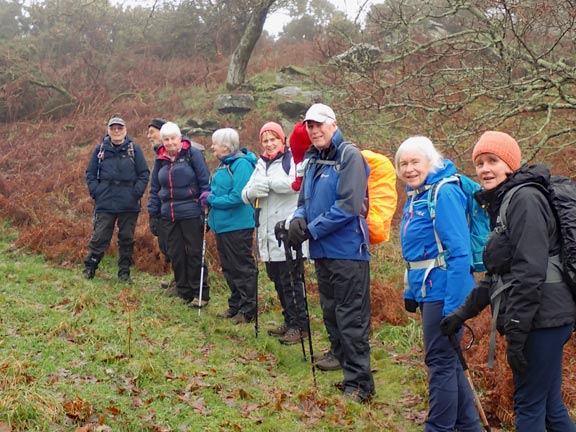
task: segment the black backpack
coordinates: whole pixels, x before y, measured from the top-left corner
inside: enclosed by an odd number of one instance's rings
[[[547,198],[556,217],[560,232],[561,240],[561,246],[560,259],[562,266],[562,275],[564,280],[569,286],[575,299],[576,299],[576,183],[567,177],[559,176],[552,176],[547,187],[539,183],[529,182],[515,186],[511,190],[506,193],[501,206],[499,215],[502,226],[506,228],[506,211],[510,201],[515,192],[522,187],[527,186],[535,187],[544,193]]]

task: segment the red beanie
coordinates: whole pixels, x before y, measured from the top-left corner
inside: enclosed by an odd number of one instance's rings
[[[518,170],[521,165],[521,150],[516,140],[506,133],[494,131],[488,131],[483,133],[473,149],[473,160],[474,162],[479,155],[489,153],[497,156],[503,161],[514,171]]]
[[[286,142],[286,137],[284,132],[282,126],[275,122],[269,122],[265,124],[264,124],[261,129],[259,135],[260,143],[262,140],[262,135],[266,132],[272,132],[276,134],[281,140],[284,145]]]
[[[311,141],[304,123],[298,122],[295,126],[290,135],[289,142],[290,140],[290,148],[296,165],[304,160],[304,156],[311,144]]]

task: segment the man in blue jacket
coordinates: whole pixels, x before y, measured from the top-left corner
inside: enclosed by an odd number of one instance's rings
[[[369,244],[367,223],[365,217],[367,209],[367,183],[369,168],[358,148],[349,142],[345,142],[338,128],[333,110],[324,104],[313,104],[307,112],[304,121],[312,144],[305,157],[307,162],[297,208],[289,227],[289,240],[296,246],[309,239],[310,258],[314,260],[324,321],[331,344],[330,351],[315,363],[320,370],[343,369],[344,381],[337,384],[347,398],[357,402],[367,402],[375,393],[373,377],[371,372],[369,339],[370,323],[370,293]]]
[[[101,143],[94,149],[86,171],[86,180],[90,195],[95,202],[93,234],[88,246],[89,252],[84,261],[85,268],[83,274],[86,279],[92,279],[101,260],[110,243],[115,225],[118,224],[118,278],[125,282],[130,282],[130,267],[133,262],[134,234],[137,220],[141,208],[140,200],[144,193],[148,182],[150,172],[141,148],[127,135],[126,122],[121,118],[115,115],[108,122],[106,135]]]

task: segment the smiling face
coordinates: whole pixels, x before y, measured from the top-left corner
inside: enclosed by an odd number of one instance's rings
[[[336,120],[331,123],[327,122],[321,123],[310,120],[306,122],[306,128],[309,136],[312,143],[316,149],[321,150],[328,148],[330,146],[332,138],[337,128]]]
[[[127,134],[127,131],[125,126],[118,124],[113,124],[108,127],[108,134],[110,137],[113,144],[118,145],[122,144]]]
[[[400,179],[413,189],[416,189],[424,183],[431,170],[431,165],[429,160],[423,155],[417,152],[406,152],[401,155],[398,161]]]
[[[266,154],[272,156],[276,155],[279,151],[284,150],[284,144],[280,138],[272,131],[267,131],[262,134],[261,139],[261,144],[263,149]]]
[[[174,156],[178,154],[181,150],[182,146],[181,136],[177,134],[169,134],[171,135],[166,135],[162,138],[162,142],[167,152],[170,156]]]
[[[482,187],[487,190],[493,189],[499,185],[507,179],[509,174],[513,172],[511,168],[501,159],[496,155],[489,153],[484,153],[479,155],[478,155],[474,161],[475,168]]]

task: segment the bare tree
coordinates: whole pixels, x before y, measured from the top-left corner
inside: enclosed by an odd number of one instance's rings
[[[251,14],[239,43],[232,55],[228,71],[226,84],[228,89],[233,89],[237,88],[244,83],[246,71],[252,52],[258,40],[262,33],[264,24],[269,11],[276,0],[262,0],[256,4]]]
[[[356,110],[385,112],[386,127],[405,136],[418,133],[429,135],[449,149],[452,156],[468,152],[481,132],[488,129],[504,130],[516,137],[522,146],[527,160],[549,156],[564,150],[576,142],[576,70],[573,58],[573,49],[576,36],[576,2],[572,0],[551,0],[544,2],[533,0],[387,0],[384,4],[373,6],[369,15],[368,31],[374,43],[382,49],[383,55],[369,64],[355,64],[348,68],[338,67],[331,79],[345,83],[344,103]]]

